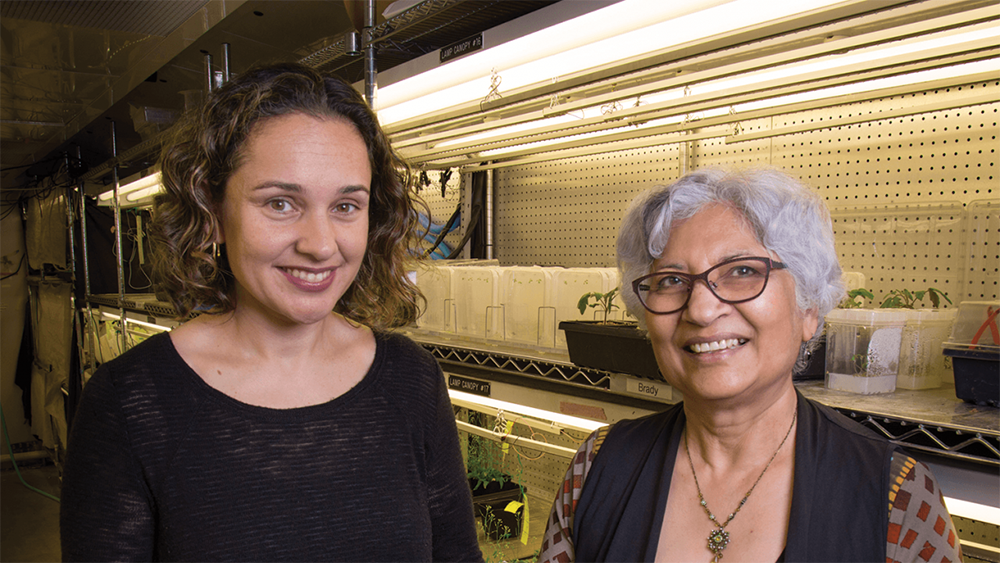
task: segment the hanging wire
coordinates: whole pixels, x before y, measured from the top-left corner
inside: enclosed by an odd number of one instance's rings
[[[485,112],[484,105],[494,100],[502,98],[502,96],[499,92],[499,88],[502,81],[502,78],[494,67],[491,71],[491,81],[489,91],[480,103],[480,110]]]

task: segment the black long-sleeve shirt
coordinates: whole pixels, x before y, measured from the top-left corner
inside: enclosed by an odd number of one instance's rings
[[[370,370],[356,387],[328,403],[293,409],[273,409],[245,404],[209,386],[182,361],[167,334],[157,335],[101,367],[87,385],[72,428],[64,474],[61,515],[62,554],[65,560],[394,561],[480,561],[469,491],[459,449],[454,416],[439,367],[431,356],[403,336],[376,332],[376,355]]]

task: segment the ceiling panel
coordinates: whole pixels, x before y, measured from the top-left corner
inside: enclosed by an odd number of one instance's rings
[[[82,28],[89,28],[140,35],[165,36],[178,27],[205,4],[208,0],[83,0],[4,0],[0,5],[0,17]]]

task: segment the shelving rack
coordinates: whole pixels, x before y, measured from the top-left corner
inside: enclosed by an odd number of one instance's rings
[[[1000,70],[965,77],[757,111],[706,116],[711,109],[727,108],[759,98],[768,89],[749,89],[710,96],[686,96],[671,104],[641,108],[637,101],[655,88],[684,88],[693,77],[739,76],[737,67],[758,68],[784,53],[832,53],[839,49],[903,41],[931,28],[952,32],[966,26],[986,27],[1000,22],[1000,8],[992,1],[929,0],[921,2],[890,2],[869,13],[852,14],[756,39],[736,36],[687,47],[683,53],[658,53],[649,59],[506,94],[503,99],[447,111],[388,128],[399,147],[426,170],[458,169],[466,186],[472,172],[491,171],[495,190],[493,232],[499,264],[599,267],[614,266],[614,242],[623,212],[635,195],[650,185],[670,182],[689,170],[706,166],[776,166],[815,188],[830,206],[844,270],[864,273],[877,299],[895,287],[938,287],[961,300],[997,300],[1000,275],[1000,218],[996,155],[1000,98]],[[890,396],[863,397],[825,390],[821,383],[804,382],[797,389],[905,447],[960,466],[995,473],[1000,465],[1000,420],[997,409],[962,403],[948,386],[928,391],[897,391]],[[649,412],[663,409],[667,404],[621,392],[629,375],[575,367],[561,351],[509,347],[454,335],[443,337],[408,331],[449,373],[529,391],[537,390]],[[471,134],[592,105],[636,100],[636,108],[584,122],[571,131],[541,127],[511,136],[500,132],[470,142]],[[888,61],[880,69],[886,76],[963,62],[998,61],[1000,49],[986,42],[944,56]],[[608,128],[611,121],[634,122],[673,115],[685,118],[675,125],[591,143],[571,135]],[[140,315],[170,317],[172,310],[151,296],[88,296],[88,306],[116,307]],[[865,73],[854,72],[791,78],[771,86],[770,96],[847,83]],[[387,23],[375,36],[389,41],[389,31],[428,22],[455,2],[431,0]],[[348,63],[348,55],[335,45],[302,60],[326,68]],[[424,194],[433,209],[452,209],[432,194]],[[486,150],[516,147],[504,156],[484,157]],[[460,141],[445,151],[433,143],[445,140]],[[538,142],[564,139],[554,146]]]

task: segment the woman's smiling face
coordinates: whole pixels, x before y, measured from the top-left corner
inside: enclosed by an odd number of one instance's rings
[[[754,394],[780,385],[791,384],[791,373],[801,345],[813,335],[818,325],[816,312],[801,312],[796,303],[794,277],[786,270],[772,270],[764,292],[754,300],[734,305],[723,303],[701,282],[694,283],[687,306],[681,311],[665,315],[646,313],[646,322],[660,368],[667,380],[688,398],[705,400],[752,399]],[[699,274],[728,259],[739,257],[770,257],[777,261],[756,238],[749,223],[738,211],[729,205],[710,204],[691,217],[675,223],[663,253],[654,263],[651,271],[674,271],[691,274]]]
[[[221,212],[222,239],[237,286],[237,312],[256,311],[277,324],[309,324],[327,317],[355,279],[363,260],[367,244],[371,173],[367,148],[355,126],[345,119],[313,117],[295,113],[271,118],[257,125],[245,144],[240,164],[227,182]]]

